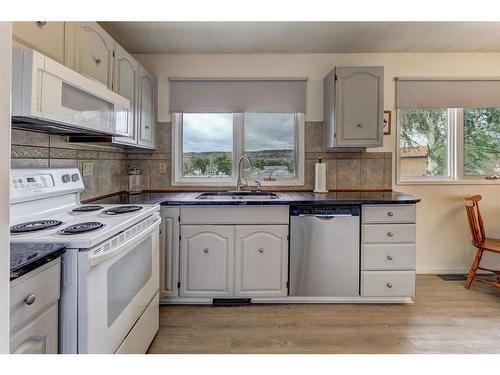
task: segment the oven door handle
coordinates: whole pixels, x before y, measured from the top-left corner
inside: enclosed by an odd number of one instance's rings
[[[89,250],[88,255],[88,262],[89,269],[92,268],[117,255],[128,249],[132,248],[139,243],[145,238],[149,236],[153,230],[156,230],[159,226],[161,219],[159,215],[154,222],[148,227],[142,231],[137,235],[125,241],[116,247],[110,250],[105,252],[103,251],[97,254],[92,254],[93,250]]]

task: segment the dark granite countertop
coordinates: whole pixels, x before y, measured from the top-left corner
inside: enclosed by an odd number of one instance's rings
[[[249,200],[241,199],[221,199],[199,200],[195,198],[202,192],[167,192],[132,194],[123,193],[91,202],[99,204],[151,204],[174,205],[282,205],[305,204],[319,205],[342,204],[407,204],[420,202],[420,199],[410,195],[398,192],[381,192],[352,191],[348,192],[332,192],[325,194],[317,194],[310,192],[276,192],[278,199],[253,199]]]
[[[65,244],[43,244],[33,243],[27,244],[10,244],[10,281],[15,279],[42,266],[47,263],[60,257],[66,250]]]

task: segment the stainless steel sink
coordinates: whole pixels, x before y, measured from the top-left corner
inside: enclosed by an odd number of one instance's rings
[[[227,192],[210,192],[202,193],[196,197],[196,199],[205,200],[258,200],[277,199],[278,195],[274,193],[270,192],[263,192],[241,191],[229,191]]]

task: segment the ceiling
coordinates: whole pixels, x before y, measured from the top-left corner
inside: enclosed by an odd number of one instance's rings
[[[208,53],[332,53],[383,52],[500,52],[500,22],[99,22],[103,27],[131,53],[156,53],[179,54]]]

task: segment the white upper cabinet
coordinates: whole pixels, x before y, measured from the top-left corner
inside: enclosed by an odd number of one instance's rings
[[[156,109],[155,102],[155,93],[156,81],[153,76],[148,73],[144,68],[140,67],[139,70],[139,123],[138,130],[139,132],[138,145],[148,148],[155,148],[155,140],[156,136],[155,132],[156,126],[156,117],[155,113]]]
[[[135,132],[137,120],[137,107],[139,66],[136,60],[134,59],[119,44],[115,43],[114,51],[113,88],[116,93],[130,100],[130,108],[129,117],[125,128],[116,130],[125,136],[123,137],[115,137],[115,141],[119,143],[133,144],[137,142],[137,132]]]
[[[337,67],[324,78],[324,110],[325,132],[325,148],[330,149],[338,147],[378,147],[383,145],[384,67]]]
[[[232,296],[233,270],[233,256],[234,226],[198,225],[184,225],[181,229],[180,263],[181,265],[181,280],[180,293],[181,297],[211,297]]]
[[[288,225],[244,225],[236,227],[235,266],[235,293],[237,296],[246,297],[256,296],[260,297],[283,296],[287,296],[288,250]]]
[[[65,39],[65,22],[60,22],[33,21],[35,22],[13,22],[12,30],[14,43],[14,47],[26,47],[37,51],[61,63],[64,63]]]
[[[96,22],[69,22],[65,24],[67,36],[66,41],[66,64],[78,72],[103,84],[112,89],[113,53],[115,42]]]

